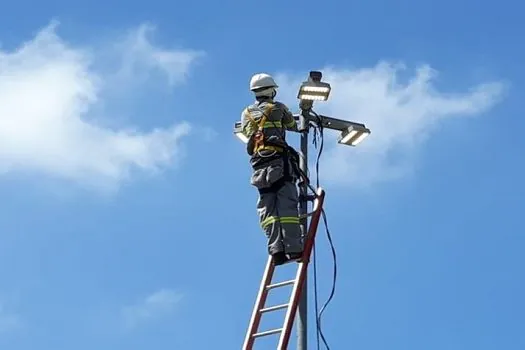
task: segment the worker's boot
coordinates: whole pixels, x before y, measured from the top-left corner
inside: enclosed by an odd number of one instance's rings
[[[287,260],[291,261],[295,261],[300,262],[302,258],[303,253],[302,252],[300,253],[292,253],[286,254]]]
[[[272,255],[274,265],[281,265],[287,262],[288,260],[286,254],[283,252],[278,252]]]

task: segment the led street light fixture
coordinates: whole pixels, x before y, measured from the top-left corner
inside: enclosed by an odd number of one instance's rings
[[[370,134],[370,130],[365,127],[364,125],[360,124],[356,124],[351,126],[347,129],[342,132],[338,140],[338,143],[347,145],[352,146],[356,146],[361,142]]]
[[[325,101],[328,99],[331,89],[331,87],[329,83],[310,80],[302,83],[300,87],[298,95],[298,99],[302,100],[321,101]]]

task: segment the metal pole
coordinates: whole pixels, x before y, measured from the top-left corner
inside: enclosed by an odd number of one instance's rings
[[[298,309],[297,324],[297,350],[307,350],[307,302],[308,298],[307,293],[307,281],[308,279],[306,271],[305,273],[304,282]],[[308,146],[309,122],[308,124],[309,109],[302,109],[301,116],[301,126],[302,130],[300,140],[301,156],[299,165],[302,171],[306,174],[308,165]],[[308,188],[306,184],[303,184],[299,189],[303,199],[299,204],[299,214],[302,215],[306,214],[308,209],[306,197]],[[306,236],[308,232],[308,220],[305,216],[301,221],[302,231],[304,239],[306,240]]]

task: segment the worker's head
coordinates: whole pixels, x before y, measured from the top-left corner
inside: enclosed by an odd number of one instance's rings
[[[254,75],[253,75],[250,81],[250,90],[254,93],[256,98],[274,98],[276,94],[276,89],[278,86],[271,75],[264,73],[259,73]]]

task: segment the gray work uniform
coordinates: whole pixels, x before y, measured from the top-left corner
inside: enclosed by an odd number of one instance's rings
[[[253,152],[250,148],[254,146],[249,141],[247,150],[251,157],[250,162],[252,166],[251,184],[259,190],[259,197],[257,203],[257,209],[259,216],[260,224],[268,239],[268,252],[272,255],[279,252],[290,253],[301,253],[303,249],[303,241],[298,212],[298,192],[296,184],[297,178],[287,148],[285,137],[286,130],[297,130],[297,125],[292,114],[284,104],[270,99],[265,99],[248,106],[243,110],[241,118],[243,131],[248,138],[258,129],[264,111],[266,114],[266,122],[262,126],[266,144]]]

